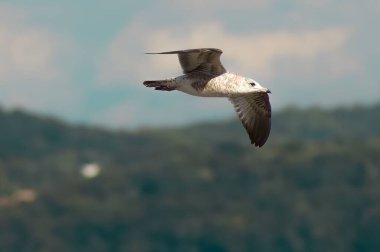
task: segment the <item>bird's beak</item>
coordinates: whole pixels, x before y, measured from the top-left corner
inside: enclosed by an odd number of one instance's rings
[[[271,92],[268,88],[266,92],[267,93],[271,93]]]

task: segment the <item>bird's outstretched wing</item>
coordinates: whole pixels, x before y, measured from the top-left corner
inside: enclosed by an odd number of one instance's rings
[[[253,93],[241,96],[228,98],[233,104],[237,113],[249,136],[252,144],[253,144],[257,147],[263,146],[268,139],[271,128],[271,106],[269,101],[269,97],[267,93]]]
[[[149,54],[177,54],[179,59],[180,64],[184,73],[187,74],[195,72],[201,72],[209,74],[216,76],[225,73],[226,71],[222,64],[220,60],[220,55],[222,54],[222,50],[215,48],[201,48],[197,49],[193,49],[172,51],[167,52],[153,53],[146,53]]]

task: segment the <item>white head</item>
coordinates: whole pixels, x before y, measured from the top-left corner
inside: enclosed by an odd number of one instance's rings
[[[266,88],[262,87],[258,82],[254,80],[249,78],[245,78],[246,82],[254,89],[258,92],[272,93],[271,92],[268,88]]]

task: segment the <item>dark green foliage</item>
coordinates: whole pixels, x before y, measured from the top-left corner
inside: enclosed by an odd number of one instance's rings
[[[142,130],[138,132],[117,132],[81,126],[69,126],[53,119],[40,118],[23,112],[0,112],[0,251],[192,251],[222,252],[227,251],[380,251],[380,104],[370,107],[342,108],[328,111],[315,108],[306,110],[290,109],[274,114],[272,133],[267,144],[260,150],[250,146],[248,137],[237,120],[224,123],[211,123],[178,129]],[[30,188],[37,192],[37,200],[31,203],[4,204],[4,198],[10,198],[16,190]],[[100,175],[92,179],[84,179],[80,174],[81,166],[90,162],[98,163],[102,169]]]

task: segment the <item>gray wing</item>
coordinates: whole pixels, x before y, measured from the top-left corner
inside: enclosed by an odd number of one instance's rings
[[[263,146],[267,140],[269,136],[271,128],[271,107],[268,94],[264,93],[252,93],[242,96],[229,98],[233,104],[238,115],[250,138],[252,144],[253,144],[257,147]]]
[[[226,72],[226,71],[222,64],[220,60],[220,55],[222,54],[222,50],[214,48],[201,48],[197,49],[193,49],[172,51],[167,52],[153,53],[146,53],[149,54],[178,54],[179,61],[184,73],[187,74],[195,72],[201,72],[206,73],[217,76],[222,74]]]

